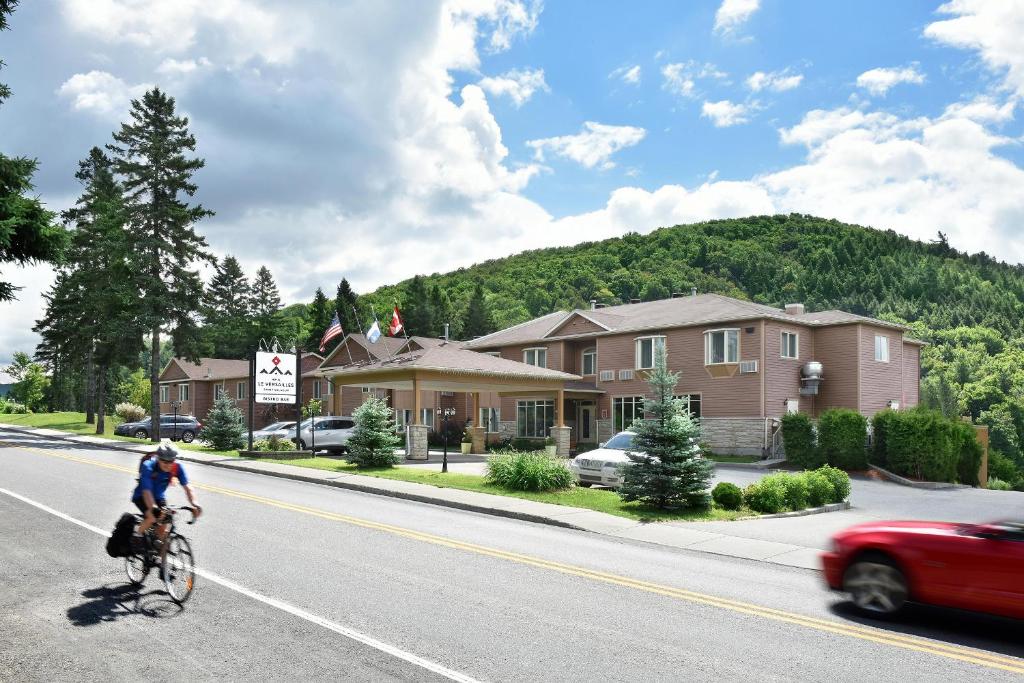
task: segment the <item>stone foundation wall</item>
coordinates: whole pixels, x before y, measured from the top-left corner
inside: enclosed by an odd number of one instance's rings
[[[701,421],[701,441],[707,444],[713,452],[725,455],[761,455],[764,443],[764,418],[715,418],[703,417]]]

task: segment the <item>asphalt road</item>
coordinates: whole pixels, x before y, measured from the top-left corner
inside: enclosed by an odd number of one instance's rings
[[[137,458],[127,453],[88,449],[0,430],[0,680],[185,680],[227,678],[235,680],[703,680],[1019,680],[1024,674],[1024,641],[1009,621],[918,608],[897,624],[879,625],[854,618],[839,599],[826,592],[816,572],[660,547],[399,500],[191,464],[186,465],[207,513],[196,526],[185,526],[203,571],[192,599],[182,610],[173,605],[152,576],[139,593],[128,589],[121,564],[103,553],[104,538],[83,525],[107,530],[128,506]]]

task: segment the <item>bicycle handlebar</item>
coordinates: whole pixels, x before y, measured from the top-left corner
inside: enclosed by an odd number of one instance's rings
[[[191,520],[186,523],[190,525],[196,523],[196,512],[194,507],[190,506],[165,506],[165,511],[171,515],[175,514],[181,510],[188,510],[192,516]]]

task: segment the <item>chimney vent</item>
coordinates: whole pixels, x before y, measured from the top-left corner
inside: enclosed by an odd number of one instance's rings
[[[208,379],[212,378],[212,369],[208,367],[207,369],[206,367],[206,378]]]
[[[597,308],[597,300],[593,298],[590,302],[591,310],[596,310]]]
[[[444,338],[446,344],[449,340],[449,323],[444,323]]]
[[[695,297],[696,296],[697,296],[698,291],[696,287],[692,287],[691,290],[691,296]]]
[[[789,315],[801,315],[805,313],[805,308],[804,304],[800,303],[796,303],[792,304],[785,304],[785,313]]]

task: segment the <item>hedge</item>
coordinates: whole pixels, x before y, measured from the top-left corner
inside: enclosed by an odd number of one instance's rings
[[[826,463],[816,447],[813,423],[805,413],[791,413],[783,416],[781,421],[784,447],[787,461],[795,466],[807,469],[814,468]]]
[[[819,448],[824,459],[828,464],[846,470],[863,470],[867,468],[866,438],[867,432],[867,419],[857,411],[837,408],[824,411],[819,420]]]
[[[959,483],[975,486],[979,485],[979,472],[984,453],[983,448],[977,440],[975,429],[971,424],[962,422],[950,421],[952,445],[957,455],[957,475]]]
[[[889,468],[895,473],[930,481],[953,482],[957,475],[959,460],[959,449],[954,447],[953,431],[950,421],[937,411],[915,408],[910,410],[897,412],[886,421],[886,457]]]
[[[889,423],[894,419],[898,419],[899,412],[889,409],[885,409],[875,414],[871,421],[872,429],[871,463],[884,468],[888,468],[886,436],[889,429]]]
[[[827,466],[815,470],[796,473],[781,472],[767,476],[747,487],[744,492],[744,500],[751,509],[768,515],[788,510],[799,510],[808,507],[819,507],[825,504],[842,502],[850,494],[850,483],[849,476],[841,470]]]

